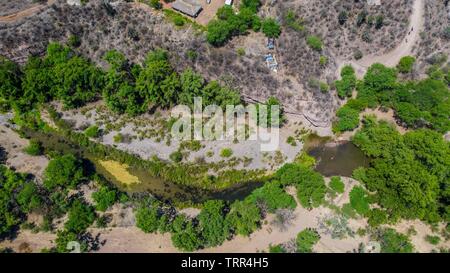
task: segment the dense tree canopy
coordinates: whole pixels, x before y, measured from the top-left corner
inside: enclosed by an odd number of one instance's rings
[[[448,219],[448,208],[449,204],[448,193],[448,184],[450,165],[450,155],[449,144],[437,133],[426,129],[410,132],[402,136],[392,126],[385,122],[376,122],[372,117],[365,120],[363,129],[356,134],[353,141],[364,153],[373,158],[369,166],[359,178],[364,182],[370,192],[374,192],[378,203],[384,208],[393,220],[400,218],[412,219],[417,218],[433,222],[439,221],[442,217]]]

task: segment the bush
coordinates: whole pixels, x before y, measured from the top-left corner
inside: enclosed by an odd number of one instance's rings
[[[310,253],[313,251],[313,247],[320,239],[320,237],[317,231],[310,229],[306,229],[298,233],[296,241],[297,245],[297,252],[300,253]]]
[[[38,156],[43,154],[44,150],[41,143],[40,142],[35,140],[31,140],[28,146],[26,148],[25,146],[24,152],[30,155],[34,156]]]
[[[111,190],[107,187],[102,185],[98,191],[93,193],[92,196],[93,199],[96,203],[96,209],[100,211],[105,211],[111,206],[118,200],[118,196],[116,191],[115,190]]]
[[[413,68],[413,66],[416,60],[414,57],[410,56],[405,56],[401,58],[398,65],[397,66],[398,71],[405,74],[411,72]]]
[[[345,185],[342,181],[340,177],[337,177],[335,176],[331,178],[329,185],[332,190],[338,193],[343,193],[345,189]]]
[[[307,44],[313,49],[317,51],[321,51],[323,46],[322,41],[319,37],[312,35],[307,37]]]
[[[270,212],[273,212],[278,209],[286,208],[295,209],[296,205],[295,199],[291,195],[287,194],[281,185],[278,181],[272,181],[265,184],[264,186],[253,191],[245,200],[252,203],[256,204],[261,202],[265,204]]]
[[[292,185],[296,186],[297,190],[297,196],[300,202],[303,206],[307,208],[316,207],[323,203],[325,197],[326,189],[325,181],[321,175],[305,166],[296,164],[286,164],[278,170],[275,176],[283,185]]]
[[[68,218],[67,222],[65,223],[65,227],[67,231],[72,232],[79,234],[87,229],[95,220],[95,214],[93,208],[82,201],[78,199],[73,202],[69,211]]]
[[[226,158],[230,157],[234,154],[233,153],[232,149],[228,148],[225,148],[220,151],[220,156]]]
[[[439,236],[426,235],[425,240],[429,243],[433,245],[437,245],[439,244],[441,240]]]
[[[389,228],[387,229],[381,230],[375,235],[375,239],[381,243],[381,253],[410,253],[414,251],[414,248],[409,239],[406,235],[397,232],[393,229]]]
[[[336,81],[335,84],[337,91],[339,97],[342,98],[350,97],[356,85],[356,77],[355,72],[352,66],[348,65],[342,68],[341,73],[341,80]]]
[[[333,129],[336,133],[337,132],[351,131],[359,126],[359,111],[353,109],[347,106],[343,106],[337,111],[336,116],[338,117],[338,121],[334,124]]]
[[[178,151],[174,151],[176,152],[171,153],[169,157],[170,157],[170,158],[173,162],[178,163],[182,161],[183,160],[183,156],[182,152]]]
[[[98,126],[93,125],[89,127],[84,131],[84,133],[85,135],[90,138],[96,138],[100,136],[100,131]]]
[[[268,18],[262,21],[262,32],[269,38],[278,38],[281,33],[281,28],[279,24],[277,23],[275,19],[271,18]]]
[[[155,203],[157,202],[154,202],[150,204],[141,204],[139,208],[137,209],[135,214],[136,220],[136,226],[146,233],[152,233],[157,231],[160,224],[160,219],[159,206]]]
[[[350,193],[350,203],[353,209],[359,214],[364,216],[367,215],[370,209],[366,191],[361,187],[359,186],[354,186]]]
[[[383,224],[386,224],[388,219],[388,216],[386,212],[380,209],[373,209],[369,212],[368,217],[368,222],[371,227],[376,227]]]

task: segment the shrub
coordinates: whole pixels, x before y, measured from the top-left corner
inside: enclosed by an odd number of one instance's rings
[[[312,35],[307,37],[307,44],[313,49],[317,51],[321,51],[323,46],[322,41],[319,37]]]
[[[409,253],[413,252],[414,248],[409,239],[406,235],[397,232],[393,229],[389,228],[387,229],[381,230],[375,235],[375,239],[381,243],[381,253]]]
[[[286,251],[283,247],[282,245],[269,245],[269,253],[286,253]]]
[[[232,149],[228,148],[225,148],[220,151],[220,156],[226,158],[230,157],[234,154],[233,153]]]
[[[84,175],[82,166],[81,161],[77,159],[73,154],[67,154],[51,160],[48,165],[44,173],[44,185],[47,189],[51,190],[57,187],[69,188],[73,188],[80,183],[84,179]]]
[[[266,204],[269,211],[273,212],[277,209],[288,208],[295,209],[296,205],[295,199],[291,195],[287,194],[281,185],[278,181],[272,181],[265,184],[264,186],[253,191],[245,200],[252,203],[257,203],[261,202]]]
[[[410,56],[405,56],[401,58],[398,65],[397,66],[398,71],[401,73],[408,73],[412,71],[413,67],[414,64],[416,60],[414,57]]]
[[[335,176],[331,178],[329,185],[332,190],[338,193],[343,193],[345,189],[345,185],[342,181],[340,177],[337,177]]]
[[[269,38],[278,38],[281,33],[281,28],[279,24],[277,23],[275,19],[271,18],[268,18],[262,21],[262,32]]]
[[[317,231],[310,229],[306,229],[298,233],[296,241],[297,245],[297,252],[300,253],[310,253],[313,251],[313,247],[320,239],[320,237]]]
[[[169,157],[170,157],[170,158],[173,162],[178,163],[182,161],[183,160],[183,156],[182,152],[178,151],[174,151],[176,152],[171,153]]]
[[[425,240],[429,243],[433,245],[437,245],[439,244],[441,240],[439,236],[426,235]]]
[[[69,211],[68,218],[67,222],[65,223],[65,227],[69,232],[73,232],[78,234],[86,230],[95,220],[95,216],[94,209],[90,206],[85,203],[81,200],[77,199],[73,203]]]
[[[96,138],[100,136],[100,131],[98,126],[94,125],[93,125],[89,127],[84,131],[84,134],[88,137],[92,138]]]
[[[31,140],[28,146],[26,148],[25,146],[24,152],[30,155],[36,156],[41,155],[42,155],[44,150],[41,143],[40,142],[35,140]]]
[[[359,186],[354,186],[350,193],[350,203],[353,209],[361,215],[367,215],[370,209],[366,191],[361,187]]]
[[[343,106],[337,111],[336,115],[338,119],[337,123],[334,124],[333,129],[336,133],[337,132],[351,131],[359,126],[359,112],[347,106]]]
[[[371,227],[376,227],[383,224],[387,223],[388,217],[388,216],[386,212],[380,209],[373,209],[369,212],[368,217],[368,222]]]
[[[98,191],[93,193],[92,196],[93,199],[96,203],[96,209],[100,211],[105,211],[111,206],[118,200],[118,196],[116,191],[115,190],[111,190],[107,187],[102,185]]]

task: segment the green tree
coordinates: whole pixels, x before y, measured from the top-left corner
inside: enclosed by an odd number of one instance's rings
[[[400,73],[408,73],[412,71],[413,67],[414,64],[416,60],[414,57],[410,56],[405,56],[401,58],[398,65],[397,64],[397,69],[398,69]]]
[[[278,38],[281,33],[281,27],[275,19],[272,18],[268,18],[262,21],[262,32],[269,38]]]
[[[101,186],[98,191],[94,192],[92,195],[93,200],[96,202],[95,208],[100,211],[105,211],[110,207],[118,200],[118,196],[116,190],[113,189],[109,189],[109,188],[105,186]]]
[[[219,20],[212,20],[208,23],[207,28],[207,41],[211,44],[216,46],[220,46],[230,39],[231,35],[230,26],[228,22],[227,21]]]
[[[235,201],[231,206],[229,212],[226,217],[227,222],[229,227],[237,234],[245,236],[249,236],[253,232],[259,227],[259,223],[261,219],[261,214],[259,208],[254,204],[242,201]]]
[[[67,154],[62,156],[51,159],[47,167],[44,172],[44,185],[47,189],[51,190],[57,187],[68,188],[75,188],[78,184],[84,180],[84,175],[82,166],[81,161],[77,159],[73,154]]]
[[[79,234],[86,230],[95,220],[95,213],[93,208],[89,205],[88,205],[80,199],[76,199],[72,204],[68,215],[68,219],[64,226],[68,232],[73,232]]]
[[[225,205],[223,201],[215,200],[211,200],[204,203],[203,208],[198,216],[199,222],[199,230],[201,233],[204,240],[205,246],[216,246],[221,244],[228,238],[229,234],[229,228],[225,219]]]

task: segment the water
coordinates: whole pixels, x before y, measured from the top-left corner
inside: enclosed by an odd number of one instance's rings
[[[263,182],[253,182],[238,184],[224,190],[216,191],[209,191],[180,185],[151,175],[148,171],[141,167],[137,166],[131,166],[126,170],[132,175],[138,177],[140,183],[130,185],[126,185],[120,182],[98,162],[104,159],[95,156],[87,151],[82,147],[72,142],[60,135],[53,133],[45,133],[37,131],[25,130],[24,132],[27,137],[35,139],[41,142],[44,148],[63,154],[72,153],[86,160],[95,170],[99,174],[115,185],[121,190],[130,193],[149,192],[155,196],[163,200],[182,202],[187,202],[200,203],[210,199],[218,199],[227,201],[242,200],[247,196],[255,189],[262,186]]]
[[[312,135],[308,142],[307,153],[311,156],[315,157],[317,161],[316,170],[323,175],[328,177],[331,176],[338,176],[351,177],[353,171],[359,167],[367,167],[370,161],[368,157],[366,157],[362,151],[352,143],[348,141],[336,142],[329,142],[330,140],[326,138],[325,139]]]

